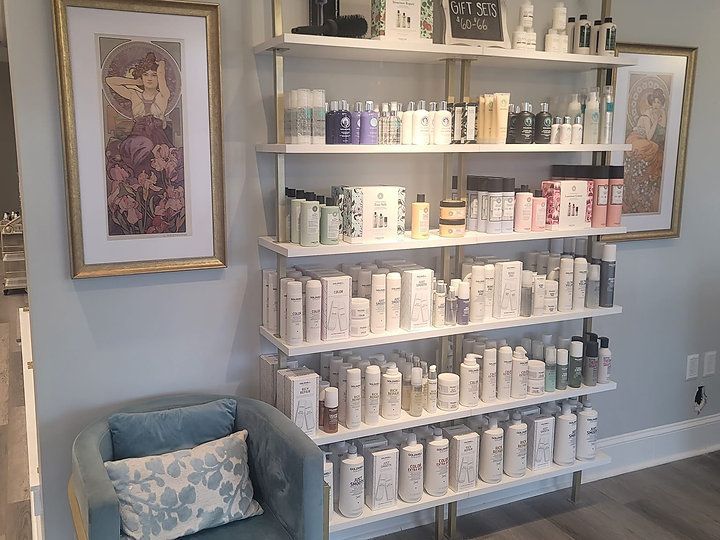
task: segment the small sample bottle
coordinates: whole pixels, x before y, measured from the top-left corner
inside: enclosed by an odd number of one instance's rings
[[[425,107],[427,103],[423,100],[419,100],[417,108],[412,115],[412,144],[417,145],[426,145],[430,144],[430,127],[429,114]]]
[[[550,144],[551,142],[553,121],[552,116],[549,112],[549,104],[545,102],[540,104],[540,112],[537,113],[535,117],[535,129],[534,142],[537,144]]]
[[[469,325],[470,305],[470,283],[466,281],[462,281],[458,286],[457,299],[457,310],[456,321],[458,325]]]
[[[546,228],[547,212],[546,214],[547,201],[540,190],[535,190],[533,194],[532,207],[532,220],[531,231],[544,231]]]
[[[600,295],[600,283],[601,267],[597,264],[591,264],[588,268],[585,302],[585,307],[589,309],[595,309],[599,307]]]
[[[379,115],[374,109],[374,105],[373,101],[365,101],[365,110],[361,113],[360,128],[360,144],[365,144],[374,145],[378,144],[379,126]]]
[[[423,408],[423,386],[422,367],[413,367],[411,373],[411,392],[409,412],[410,416],[417,417],[421,416]]]
[[[411,208],[411,215],[412,219],[411,226],[411,238],[424,240],[429,238],[429,234],[430,210],[429,203],[425,202],[425,194],[417,194],[417,202],[412,203]]]
[[[571,412],[571,405],[567,402],[563,402],[562,407],[562,414],[556,418],[556,429],[554,442],[553,455],[554,462],[562,466],[568,466],[574,464],[576,456],[576,437],[577,419],[576,415]]]
[[[572,144],[572,120],[570,116],[565,116],[559,130],[559,140],[558,144],[567,145]]]
[[[407,110],[403,114],[401,125],[401,140],[403,145],[409,145],[413,144],[413,124],[415,108],[415,101],[409,101],[407,106]]]
[[[323,429],[326,433],[336,433],[338,429],[338,389],[334,387],[329,387],[325,389]]]
[[[424,449],[423,445],[417,442],[417,438],[415,433],[410,433],[407,437],[407,443],[400,449],[398,481],[398,496],[404,501],[410,503],[418,502],[422,498],[424,479],[423,465],[424,459]]]
[[[575,118],[574,122],[572,126],[571,139],[571,144],[578,145],[583,143],[583,120],[582,116],[577,115]]]
[[[568,349],[561,348],[557,349],[556,372],[556,390],[566,390],[568,383],[568,366],[569,362],[568,357]]]
[[[523,477],[526,473],[527,465],[527,454],[528,432],[527,424],[522,422],[522,418],[520,413],[516,411],[512,415],[511,423],[507,428],[504,435],[503,452],[503,469],[506,475],[515,478]]]
[[[598,364],[598,378],[597,382],[600,384],[605,384],[611,381],[610,380],[612,366],[612,354],[609,348],[609,339],[606,337],[600,337],[600,344]]]
[[[522,274],[520,312],[520,317],[530,317],[532,314],[532,305],[533,283],[533,272],[529,270],[524,270]]]
[[[532,106],[529,102],[524,102],[521,107],[521,111],[518,115],[517,122],[517,126],[515,140],[517,144],[533,144],[535,137],[535,116],[532,112]]]
[[[338,510],[344,516],[350,518],[359,517],[363,513],[364,493],[364,460],[362,456],[358,456],[356,446],[352,444],[348,446],[348,452],[345,458],[341,461],[340,468],[340,481],[337,487],[339,494]]]
[[[581,339],[577,342],[574,337],[570,345],[568,367],[568,386],[572,388],[580,388],[582,381],[583,353],[584,345]]]
[[[477,355],[470,353],[465,358],[460,367],[460,391],[459,396],[460,404],[467,407],[472,407],[477,406],[479,398],[480,374],[480,367],[477,361]]]
[[[600,307],[613,307],[614,303],[615,274],[616,272],[616,244],[605,244],[603,248],[603,253],[600,268],[600,286],[599,303]]]
[[[427,442],[424,469],[424,488],[427,493],[433,496],[444,496],[447,492],[448,488],[449,466],[449,441],[443,437],[441,428],[435,428],[433,431],[433,438]]]
[[[355,107],[351,114],[351,144],[360,144],[361,128],[361,120],[363,108],[363,103],[359,101],[355,103]]]
[[[557,384],[557,351],[555,345],[547,345],[545,348],[545,392],[551,392],[555,391]]]

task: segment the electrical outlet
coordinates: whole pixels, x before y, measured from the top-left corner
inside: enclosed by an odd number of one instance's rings
[[[708,351],[704,353],[703,360],[703,377],[709,376],[715,374],[716,370],[717,351]]]
[[[690,380],[698,377],[699,373],[699,362],[700,354],[692,354],[687,356],[686,375],[686,380]]]

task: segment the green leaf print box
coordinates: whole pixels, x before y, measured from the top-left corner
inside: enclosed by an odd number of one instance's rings
[[[419,41],[426,40],[432,42],[433,28],[433,0],[372,0],[371,9],[371,39],[394,41]]]

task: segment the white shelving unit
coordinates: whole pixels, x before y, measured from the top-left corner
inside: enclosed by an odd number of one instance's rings
[[[0,259],[2,260],[3,274],[3,291],[6,295],[14,291],[21,291],[27,288],[27,282],[25,264],[25,256],[23,238],[23,226],[22,217],[18,216],[11,220],[0,222]]]
[[[434,230],[428,240],[418,241],[407,237],[399,240],[357,244],[342,243],[330,246],[304,247],[290,243],[284,238],[287,209],[285,198],[286,155],[411,154],[437,154],[443,157],[443,193],[449,198],[453,171],[457,159],[458,176],[463,177],[463,158],[468,154],[592,153],[595,163],[605,162],[610,153],[631,150],[627,144],[547,145],[478,144],[438,146],[330,145],[284,144],[283,124],[285,59],[297,58],[373,62],[389,62],[444,65],[446,75],[446,98],[454,96],[467,99],[472,67],[559,72],[584,72],[597,69],[599,77],[616,68],[631,65],[627,60],[618,58],[426,43],[403,43],[283,33],[281,1],[273,0],[273,37],[255,47],[255,54],[273,56],[275,98],[274,103],[276,142],[256,144],[256,152],[274,155],[277,200],[276,237],[264,236],[258,239],[259,246],[276,254],[278,275],[284,276],[290,258],[316,257],[422,249],[441,249],[442,270],[437,274],[448,282],[452,275],[451,261],[461,262],[464,246],[582,236],[595,237],[626,232],[623,227],[584,230],[491,234],[469,232],[462,238],[443,238]],[[494,319],[481,323],[385,333],[335,342],[289,345],[261,325],[260,334],[284,356],[295,356],[343,349],[385,345],[431,338],[440,338],[442,363],[450,348],[450,338],[454,336],[457,351],[461,334],[583,319],[584,331],[590,331],[593,317],[621,314],[622,307],[587,309],[526,318]],[[579,462],[567,467],[555,465],[539,471],[529,471],[521,478],[504,477],[499,484],[487,484],[479,481],[475,489],[459,493],[449,491],[443,498],[424,495],[420,502],[411,504],[400,501],[392,509],[373,511],[366,507],[361,517],[349,519],[334,513],[331,519],[326,519],[326,534],[429,508],[436,507],[436,533],[440,539],[444,517],[444,505],[448,504],[449,534],[453,536],[457,501],[568,474],[573,474],[572,501],[576,498],[583,470],[608,464],[611,459],[600,452],[594,461]],[[340,425],[337,433],[330,434],[318,431],[311,439],[321,445],[397,430],[462,419],[472,416],[615,390],[618,384],[612,382],[590,387],[570,388],[523,399],[482,403],[472,408],[461,407],[454,411],[423,412],[420,417],[412,417],[404,411],[397,420],[380,419],[375,425],[361,424],[360,428],[349,430]],[[466,194],[462,180],[458,186],[461,197]],[[609,3],[603,2],[603,16],[607,15]]]

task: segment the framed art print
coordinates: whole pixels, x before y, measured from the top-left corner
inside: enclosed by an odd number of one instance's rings
[[[225,267],[225,254],[222,136],[220,83],[219,9],[217,5],[163,0],[54,0],[54,9],[60,86],[73,278],[79,278]]]
[[[614,241],[654,239],[679,237],[688,135],[692,102],[697,49],[693,48],[631,44],[617,44],[621,56],[630,55],[637,65],[617,69],[617,78],[613,140],[630,144],[633,149],[623,154],[613,153],[611,164],[625,166],[625,177],[623,201],[623,224],[628,230],[626,234],[604,236],[603,240]]]

